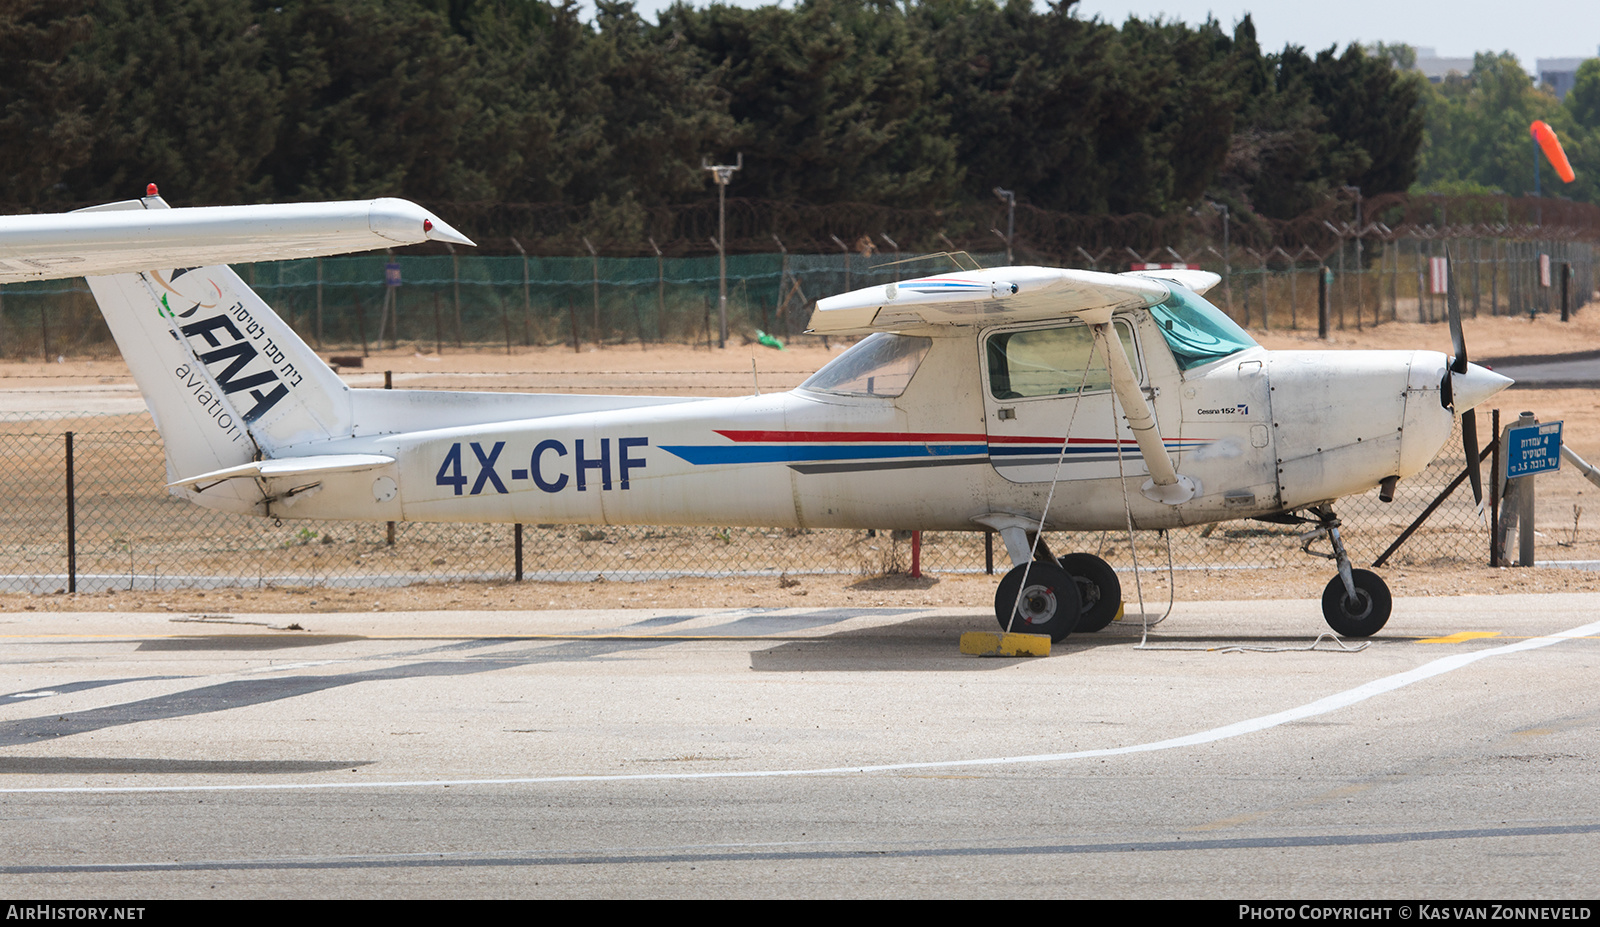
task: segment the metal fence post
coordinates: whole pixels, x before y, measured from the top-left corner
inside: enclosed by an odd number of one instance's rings
[[[455,339],[458,349],[462,347],[463,343],[460,290],[459,257],[451,244],[445,243],[452,260],[452,275],[454,310],[455,332]]]
[[[386,546],[393,547],[396,542],[396,522],[389,520],[386,524]],[[393,374],[392,370],[384,370],[384,389],[389,390],[393,390]]]
[[[521,258],[524,300],[523,339],[524,346],[531,346],[531,297],[529,267],[527,254],[517,239],[513,237],[511,241],[518,251]]]
[[[1503,565],[1499,540],[1500,534],[1500,519],[1499,504],[1500,500],[1501,446],[1499,436],[1503,434],[1500,425],[1500,409],[1492,409],[1491,431],[1497,437],[1494,441],[1489,485],[1490,533],[1490,566],[1495,569]]]
[[[75,508],[75,480],[73,432],[67,431],[64,436],[65,440],[65,470],[67,569],[67,592],[76,593],[76,531]]]
[[[1501,498],[1502,515],[1494,543],[1503,552],[1512,527],[1517,527],[1519,541],[1518,566],[1533,566],[1535,557],[1534,514],[1535,497],[1534,490],[1535,475],[1505,478],[1505,488]],[[1499,443],[1505,445],[1511,428],[1526,427],[1537,423],[1537,418],[1530,412],[1523,412],[1516,421],[1506,426],[1500,433]],[[1497,482],[1502,478],[1497,471],[1495,478]],[[1502,552],[1502,561],[1506,558]]]
[[[1325,264],[1319,268],[1318,307],[1318,337],[1324,340],[1328,338],[1329,330],[1329,285],[1332,272]]]
[[[323,272],[322,261],[320,257],[315,260],[316,272],[315,339],[317,344],[317,348],[321,349],[323,345]]]

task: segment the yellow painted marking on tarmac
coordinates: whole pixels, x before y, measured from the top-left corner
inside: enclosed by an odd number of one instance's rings
[[[1461,643],[1469,640],[1500,637],[1502,632],[1470,631],[1465,631],[1446,636],[1423,639],[1416,641],[1420,643],[1441,643],[1448,644]]]
[[[960,652],[967,655],[990,656],[1050,656],[1051,638],[1047,635],[1016,633],[967,632],[962,634],[960,641]]]

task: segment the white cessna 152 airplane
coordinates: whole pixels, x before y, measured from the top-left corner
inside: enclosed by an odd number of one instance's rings
[[[201,506],[268,517],[472,522],[996,530],[1014,564],[996,594],[996,618],[1007,628],[1062,636],[1106,627],[1121,606],[1120,583],[1110,565],[1088,553],[1053,557],[1039,535],[1052,530],[1158,529],[1250,518],[1316,525],[1307,537],[1328,537],[1339,569],[1323,596],[1324,616],[1338,633],[1366,637],[1385,625],[1392,599],[1379,576],[1350,566],[1332,502],[1419,472],[1446,442],[1454,420],[1511,382],[1466,360],[1457,311],[1452,313],[1455,357],[1431,351],[1268,352],[1202,297],[1217,275],[1183,270],[1113,274],[1029,266],[969,270],[858,290],[821,300],[810,324],[816,333],[868,335],[792,391],[731,399],[350,389],[225,263],[368,250],[429,239],[472,244],[445,223],[406,201],[170,209],[151,186],[148,197],[67,214],[0,218],[0,282],[84,275],[163,435],[170,486]],[[1479,460],[1471,414],[1463,420],[1469,461]]]

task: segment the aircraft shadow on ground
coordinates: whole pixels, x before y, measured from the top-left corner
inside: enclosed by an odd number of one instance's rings
[[[959,653],[960,636],[963,632],[1000,630],[989,614],[975,611],[971,614],[922,616],[886,626],[845,630],[823,637],[786,641],[751,653],[751,669],[758,672],[908,672],[979,672],[1005,669],[1029,660],[1074,658],[1106,647],[1131,648],[1139,645],[1142,635],[1142,626],[1131,619],[1095,633],[1075,634],[1052,644],[1051,657],[980,657]],[[1196,653],[1218,653],[1236,647],[1303,653],[1324,629],[1311,629],[1307,632],[1235,634],[1176,633],[1175,629],[1156,631],[1153,627],[1146,643],[1150,652],[1177,650]],[[1338,646],[1325,641],[1318,646],[1318,651],[1332,651]],[[1403,639],[1379,639],[1376,643],[1395,642]]]

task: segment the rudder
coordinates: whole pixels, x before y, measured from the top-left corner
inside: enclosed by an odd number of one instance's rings
[[[296,447],[347,435],[351,433],[350,389],[229,267],[220,266],[86,278],[104,317],[148,405],[165,444],[169,483],[260,459],[293,455]],[[192,501],[214,508],[261,514],[263,495],[252,481],[232,480],[201,491],[182,490]]]

